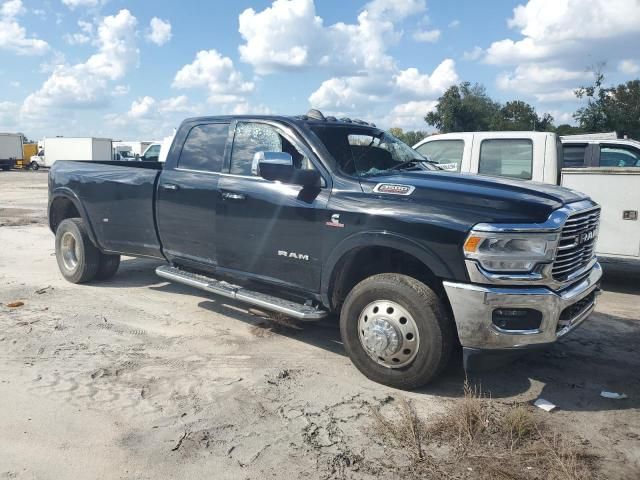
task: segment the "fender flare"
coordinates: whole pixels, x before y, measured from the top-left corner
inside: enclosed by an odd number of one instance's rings
[[[453,274],[449,266],[434,252],[425,246],[408,237],[385,231],[359,232],[348,237],[340,242],[330,253],[322,270],[321,285],[321,295],[323,303],[327,306],[331,305],[330,292],[336,269],[340,264],[343,256],[354,250],[365,247],[389,247],[406,253],[414,257],[424,264],[436,277],[445,278],[452,278]]]
[[[62,198],[69,200],[73,204],[85,223],[88,235],[92,243],[102,250],[97,240],[97,236],[84,206],[75,192],[66,187],[58,187],[52,192],[51,199],[48,206],[49,229],[55,234],[51,221],[51,208],[57,199]]]

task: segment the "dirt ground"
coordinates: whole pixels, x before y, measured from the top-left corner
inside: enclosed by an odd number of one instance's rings
[[[153,274],[158,261],[124,258],[118,275],[111,281],[79,286],[65,282],[59,274],[54,255],[53,237],[46,225],[46,172],[0,172],[0,479],[126,478],[139,479],[210,478],[220,479],[377,478],[442,478],[413,469],[408,476],[402,442],[389,442],[376,426],[375,413],[389,414],[406,398],[425,423],[462,402],[465,375],[457,359],[437,382],[417,392],[405,393],[367,381],[352,365],[342,349],[336,320],[307,324],[250,315],[245,306],[183,286],[168,283]],[[539,421],[582,448],[593,460],[590,473],[594,478],[640,479],[640,270],[608,267],[596,314],[564,341],[496,370],[469,375],[470,384],[480,386],[493,410],[522,404]],[[454,478],[549,478],[549,473],[528,465],[510,474],[486,474],[455,448],[431,443],[424,456],[435,459],[449,454],[447,476]],[[551,413],[529,406],[540,396],[558,405]],[[601,390],[626,393],[625,400],[602,399]],[[497,446],[489,442],[482,447],[490,456]],[[14,301],[25,302],[20,308],[8,307]],[[556,478],[574,478],[558,470]]]

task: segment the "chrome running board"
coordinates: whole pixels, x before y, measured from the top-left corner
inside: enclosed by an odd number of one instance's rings
[[[191,273],[172,266],[161,266],[156,268],[156,274],[165,279],[197,288],[212,293],[260,307],[298,319],[308,321],[319,320],[327,316],[328,312],[309,305],[301,304],[266,294],[249,290],[245,288],[198,274]]]

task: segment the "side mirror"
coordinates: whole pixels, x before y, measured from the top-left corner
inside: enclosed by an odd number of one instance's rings
[[[284,152],[266,152],[262,151],[255,153],[252,165],[252,174],[271,181],[279,181],[283,183],[298,185],[305,187],[320,187],[320,174],[315,170],[302,170],[294,168],[292,156],[288,153]]]

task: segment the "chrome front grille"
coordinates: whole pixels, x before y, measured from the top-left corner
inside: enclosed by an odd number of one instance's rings
[[[574,214],[567,219],[563,227],[557,254],[552,269],[552,274],[554,279],[560,281],[567,280],[571,275],[584,267],[595,255],[595,247],[599,225],[600,213],[600,208],[595,208],[587,211]]]

